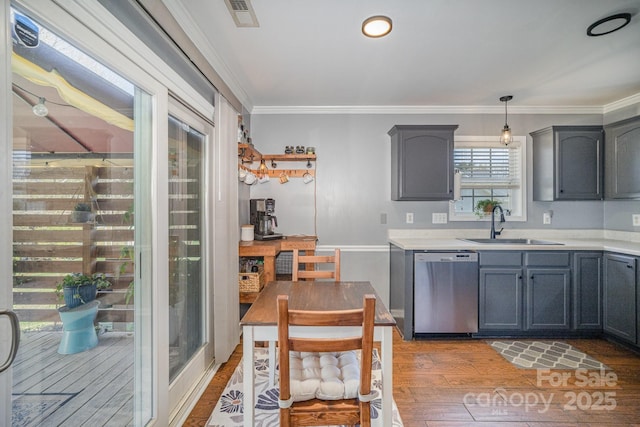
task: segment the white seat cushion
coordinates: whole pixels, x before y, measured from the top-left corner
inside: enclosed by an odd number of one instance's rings
[[[290,375],[291,395],[294,401],[303,401],[315,398],[326,400],[333,400],[357,398],[359,389],[360,371],[358,354],[354,351],[326,353],[310,353],[290,352]]]

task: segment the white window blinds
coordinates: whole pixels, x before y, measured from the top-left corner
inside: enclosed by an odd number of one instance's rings
[[[520,144],[514,142],[508,146],[490,142],[475,142],[471,143],[457,143],[454,152],[454,167],[460,171],[461,177],[461,188],[506,189],[520,188],[521,184],[520,176],[521,154]]]

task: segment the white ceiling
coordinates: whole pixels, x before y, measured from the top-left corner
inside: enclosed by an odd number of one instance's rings
[[[167,7],[249,111],[279,107],[326,107],[363,106],[380,108],[429,106],[454,107],[485,106],[503,108],[498,98],[509,93],[515,96],[508,107],[528,106],[534,108],[559,107],[602,107],[640,93],[640,0],[251,0],[260,26],[256,28],[237,28],[223,0],[165,0]],[[595,21],[619,11],[633,13],[632,22],[620,31],[600,37],[587,37],[586,28]],[[369,39],[360,34],[363,19],[376,14],[388,15],[393,21],[393,32],[383,39]]]

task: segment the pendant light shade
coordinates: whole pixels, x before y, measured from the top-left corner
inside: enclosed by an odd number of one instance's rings
[[[35,105],[32,108],[33,113],[37,116],[42,117],[44,117],[48,115],[48,109],[45,104],[45,98],[43,97],[39,97],[39,102]]]
[[[513,140],[512,133],[507,121],[507,103],[514,97],[510,95],[506,95],[508,96],[503,96],[499,98],[500,101],[505,103],[505,124],[502,130],[500,138],[500,142],[505,145],[510,144]]]

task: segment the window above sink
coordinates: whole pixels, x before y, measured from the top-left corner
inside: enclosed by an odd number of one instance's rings
[[[490,221],[490,215],[480,218],[475,215],[473,209],[478,200],[487,199],[498,200],[504,209],[507,221],[526,221],[526,136],[513,136],[513,142],[506,146],[500,143],[497,136],[456,136],[454,138],[454,168],[460,170],[460,199],[450,204],[449,209],[449,221]]]

